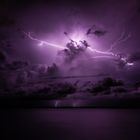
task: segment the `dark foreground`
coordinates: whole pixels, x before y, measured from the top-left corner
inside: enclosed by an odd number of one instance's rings
[[[52,140],[140,140],[140,134],[139,132],[140,128],[140,109],[43,109],[0,109],[0,129],[1,127],[0,138],[2,140],[9,140],[13,139],[14,140]]]
[[[112,96],[99,96],[84,98],[83,99],[77,98],[68,98],[49,100],[44,99],[24,98],[0,98],[0,108],[82,108],[80,107],[85,108],[140,108],[140,96],[136,96],[131,95],[131,96],[118,97]]]

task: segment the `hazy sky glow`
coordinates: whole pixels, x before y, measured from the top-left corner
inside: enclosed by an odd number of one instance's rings
[[[69,38],[75,41],[80,44],[79,40],[86,40],[90,47],[86,50],[85,54],[80,56],[71,64],[68,66],[74,67],[78,67],[78,72],[82,74],[86,71],[89,73],[98,72],[102,73],[103,72],[117,75],[119,77],[123,76],[129,79],[134,79],[138,77],[140,68],[139,65],[139,58],[133,58],[135,53],[140,51],[140,46],[139,48],[140,41],[139,39],[140,29],[138,28],[140,23],[139,12],[139,0],[117,0],[119,1],[105,0],[83,1],[83,2],[71,0],[73,1],[63,1],[23,1],[20,3],[13,1],[9,4],[4,3],[5,8],[1,9],[1,16],[6,16],[15,20],[15,24],[11,27],[5,28],[4,27],[0,28],[1,32],[3,32],[8,35],[13,45],[12,51],[6,53],[9,55],[10,59],[19,59],[26,60],[34,64],[45,64],[50,65],[54,62],[60,65],[59,60],[58,51],[62,50],[66,48],[66,44],[70,41]],[[125,64],[124,68],[120,70],[118,67],[119,63],[118,65],[119,54],[123,54],[123,57],[120,62]],[[97,34],[92,34],[86,35],[87,30],[93,26],[95,25],[94,31],[97,31]],[[99,30],[107,32],[104,34],[99,36],[98,33]],[[64,32],[68,33],[69,37],[65,36]],[[66,67],[61,65],[62,69]],[[109,66],[107,68],[103,67],[107,65]]]

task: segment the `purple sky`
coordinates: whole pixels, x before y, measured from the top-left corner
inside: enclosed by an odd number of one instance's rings
[[[29,61],[32,63],[44,63],[49,65],[57,60],[57,49],[49,47],[45,48],[37,48],[37,42],[29,39],[28,37],[23,37],[24,35],[21,31],[29,32],[33,32],[36,37],[40,39],[64,46],[68,42],[67,38],[63,34],[65,31],[75,38],[79,32],[82,37],[90,27],[94,25],[107,31],[107,32],[104,36],[98,37],[91,34],[89,38],[85,38],[92,47],[101,51],[108,50],[113,42],[119,38],[123,31],[131,34],[131,37],[126,41],[117,45],[113,52],[116,53],[125,53],[126,55],[130,55],[136,52],[140,52],[140,40],[139,38],[140,30],[139,26],[140,22],[140,4],[138,0],[94,0],[77,1],[71,0],[67,1],[29,1],[21,1],[19,2],[15,0],[11,1],[6,0],[5,3],[1,3],[1,15],[9,18],[14,19],[15,23],[11,26],[7,27],[0,27],[0,31],[7,35],[11,42],[13,47],[10,52],[6,52],[11,59],[21,59]],[[113,64],[112,66],[112,62],[103,62],[96,63],[89,60],[87,66],[79,66],[89,69],[92,71],[94,69],[89,67],[93,64],[95,69],[98,69],[100,66],[101,72],[104,67],[108,63],[108,70],[106,67],[106,71],[110,73],[114,73],[114,69],[118,72],[120,77],[125,74],[128,79],[134,79],[138,77],[140,68],[139,66],[139,62],[136,62],[136,65],[131,69],[126,71],[126,69],[119,72]],[[76,63],[78,66],[81,61]]]

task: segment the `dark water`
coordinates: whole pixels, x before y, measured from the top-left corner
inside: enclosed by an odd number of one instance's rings
[[[132,140],[130,139],[136,140],[140,140],[140,109],[4,109],[0,111],[0,129],[1,127],[0,135],[0,139],[3,140],[11,139],[26,140],[30,139],[39,140]]]

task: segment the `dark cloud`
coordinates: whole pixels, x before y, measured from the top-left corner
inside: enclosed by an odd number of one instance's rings
[[[0,62],[2,63],[6,61],[6,57],[4,53],[1,51],[0,52]]]
[[[108,32],[104,30],[99,28],[100,27],[96,27],[96,25],[93,25],[92,27],[88,29],[86,34],[89,35],[93,35],[91,34],[98,36],[98,37],[103,36]]]
[[[137,52],[133,53],[129,56],[127,61],[130,62],[135,62],[140,61],[140,52]]]

